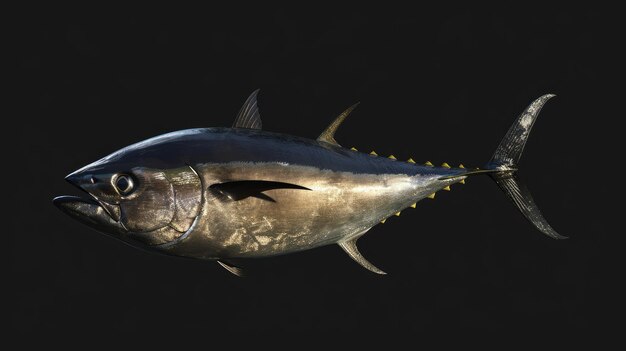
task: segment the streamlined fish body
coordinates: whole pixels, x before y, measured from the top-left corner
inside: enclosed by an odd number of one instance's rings
[[[67,214],[99,231],[139,247],[171,255],[217,261],[232,273],[240,275],[241,270],[227,261],[231,259],[280,255],[337,243],[357,262],[373,272],[384,274],[359,253],[355,242],[369,229],[426,197],[433,197],[438,190],[449,190],[452,184],[465,182],[466,177],[477,174],[489,174],[531,222],[544,233],[555,238],[563,238],[552,229],[541,215],[528,192],[516,178],[517,164],[531,128],[542,106],[552,95],[542,96],[530,105],[512,126],[487,166],[480,170],[446,165],[416,164],[412,159],[406,162],[342,147],[334,139],[335,131],[356,105],[345,111],[315,140],[263,131],[256,101],[258,89],[246,100],[232,128],[191,129],[166,134],[126,147],[67,176],[68,181],[91,195],[91,199],[65,196],[55,198],[54,203]]]

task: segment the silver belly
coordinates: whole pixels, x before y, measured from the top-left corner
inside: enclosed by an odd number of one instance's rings
[[[360,174],[322,170],[312,167],[272,163],[244,164],[237,162],[225,164],[205,164],[194,167],[201,177],[203,183],[204,195],[201,214],[188,233],[181,240],[163,249],[171,254],[205,259],[270,256],[289,253],[335,243],[365,231],[389,216],[428,194],[430,190],[420,188],[420,176],[411,176],[404,174]],[[276,202],[251,197],[236,201],[217,198],[205,190],[209,185],[234,180],[266,180],[296,184],[312,190],[281,189],[269,190],[263,193],[273,198]]]

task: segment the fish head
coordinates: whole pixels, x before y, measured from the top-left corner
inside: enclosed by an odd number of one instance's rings
[[[67,176],[66,180],[89,195],[88,199],[72,196],[57,197],[53,201],[56,206],[71,217],[101,232],[130,243],[152,246],[156,246],[174,241],[190,230],[199,215],[202,201],[202,190],[201,181],[194,169],[184,163],[172,162],[166,166],[151,164],[145,156],[150,150],[132,148],[121,150],[74,172]]]

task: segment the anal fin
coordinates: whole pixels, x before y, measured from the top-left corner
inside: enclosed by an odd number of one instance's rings
[[[370,262],[366,259],[363,256],[359,251],[356,245],[356,243],[359,237],[355,237],[343,242],[339,242],[338,245],[355,261],[363,267],[370,271],[378,274],[385,275],[386,273],[375,266]]]

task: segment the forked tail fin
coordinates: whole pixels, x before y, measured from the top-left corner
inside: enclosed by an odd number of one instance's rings
[[[497,171],[488,174],[508,196],[526,218],[541,232],[555,239],[566,239],[567,237],[559,234],[551,227],[542,215],[525,185],[521,183],[516,174],[518,169],[517,165],[522,153],[531,130],[544,104],[555,95],[548,94],[540,97],[531,103],[517,119],[502,140],[485,169]]]

